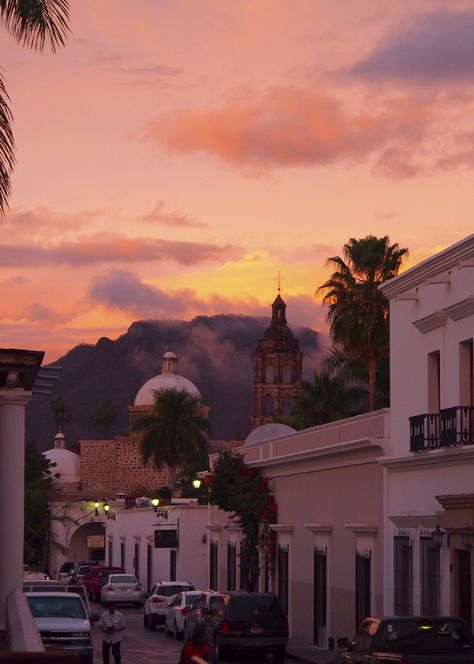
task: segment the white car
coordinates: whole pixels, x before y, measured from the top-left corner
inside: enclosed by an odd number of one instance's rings
[[[107,579],[101,590],[101,601],[104,606],[109,602],[120,603],[131,603],[136,606],[140,607],[142,603],[142,590],[141,585],[134,575],[122,574],[110,574]]]
[[[186,618],[196,601],[200,596],[203,591],[184,591],[169,600],[167,610],[165,621],[165,634],[168,635],[172,634],[176,640],[183,638],[185,628]]]
[[[78,594],[62,592],[55,593],[51,592],[31,592],[25,594],[31,611],[41,636],[45,650],[65,651],[79,656],[80,660],[88,664],[93,664],[93,650],[91,634],[91,623],[82,599]]]
[[[194,586],[188,582],[182,581],[160,581],[153,586],[144,604],[144,627],[150,630],[154,630],[157,624],[164,624],[166,616],[168,602],[171,597],[183,591],[189,591],[194,590]]]

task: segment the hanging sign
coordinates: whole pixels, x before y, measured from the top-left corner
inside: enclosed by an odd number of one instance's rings
[[[154,548],[178,548],[178,533],[177,529],[158,529],[154,531]]]

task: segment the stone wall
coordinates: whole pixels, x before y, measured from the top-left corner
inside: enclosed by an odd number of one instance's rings
[[[138,439],[134,437],[119,437],[112,440],[94,440],[80,441],[81,469],[81,485],[83,491],[93,492],[101,497],[110,497],[118,491],[123,491],[132,495],[141,489],[150,495],[161,487],[167,486],[168,480],[168,470],[165,465],[159,472],[150,464],[144,465],[141,459]]]

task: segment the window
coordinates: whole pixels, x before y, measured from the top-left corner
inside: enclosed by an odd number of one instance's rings
[[[113,566],[113,540],[111,539],[109,539],[108,544],[108,564],[109,566]]]
[[[140,545],[139,543],[135,543],[134,550],[134,569],[136,578],[139,579],[140,577]]]
[[[218,543],[214,541],[211,541],[210,548],[210,576],[209,574],[210,582],[210,587],[215,590],[218,588]]]
[[[291,384],[292,380],[292,372],[290,367],[286,366],[285,365],[282,369],[282,383],[287,384]]]
[[[170,581],[176,581],[177,555],[177,554],[176,550],[170,549],[170,573],[169,575]]]
[[[125,554],[125,542],[121,542],[120,545],[120,558],[121,562],[120,565],[123,570],[125,570],[126,557]]]
[[[471,555],[470,551],[463,550],[457,550],[457,556],[458,578],[459,616],[465,619],[470,626],[471,624],[472,607],[471,592]]]
[[[289,398],[282,398],[281,403],[280,414],[283,416],[289,416],[291,413],[291,402]]]
[[[394,541],[394,613],[398,616],[404,616],[413,614],[412,605],[412,547],[408,536],[395,536]]]
[[[147,591],[150,592],[150,588],[153,580],[153,548],[150,543],[147,546]]]
[[[355,565],[355,573],[356,577],[355,581],[356,599],[356,628],[361,624],[364,619],[371,615],[371,551],[366,552],[356,552]]]
[[[264,414],[267,415],[273,415],[274,406],[273,403],[273,399],[272,395],[268,394],[266,394],[264,400]]]
[[[265,383],[268,384],[272,384],[274,381],[274,374],[273,367],[269,366],[265,366]]]
[[[473,340],[471,339],[460,343],[459,371],[460,379],[460,401],[459,405],[464,406],[474,406],[474,363]]]
[[[227,588],[229,591],[236,590],[236,544],[229,542],[227,546]]]
[[[315,646],[326,647],[327,602],[327,549],[325,548],[316,548],[314,551],[314,596],[313,600],[314,620],[313,641]]]
[[[435,546],[431,537],[422,537],[420,540],[420,555],[421,591],[421,614],[428,616],[435,616],[439,615],[439,602],[440,572],[439,549]]]
[[[289,604],[288,600],[289,578],[288,555],[288,546],[282,546],[280,545],[278,549],[278,596],[285,612],[288,613],[288,606]]]
[[[440,381],[440,355],[439,350],[428,354],[428,413],[438,413],[440,409],[441,386]]]

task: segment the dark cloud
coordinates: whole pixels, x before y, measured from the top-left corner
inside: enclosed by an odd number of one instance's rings
[[[108,308],[124,310],[139,316],[151,316],[156,317],[167,315],[171,317],[184,314],[197,295],[192,290],[181,290],[172,295],[152,286],[145,284],[133,272],[116,270],[107,275],[94,278],[89,292],[89,296],[91,300]]]
[[[77,241],[64,241],[53,247],[38,246],[23,244],[0,245],[0,264],[4,267],[53,265],[83,266],[101,263],[124,264],[155,261],[173,261],[183,265],[191,265],[207,262],[221,263],[228,260],[240,258],[244,253],[243,249],[230,245],[221,246],[204,243],[172,241],[146,238],[129,238],[117,235],[90,236]]]
[[[203,227],[204,224],[193,219],[187,215],[174,211],[166,211],[166,206],[164,201],[158,201],[150,212],[143,216],[138,220],[148,223],[174,227]]]
[[[57,313],[52,309],[41,304],[37,302],[35,302],[30,305],[27,312],[27,316],[28,320],[37,322],[42,323],[48,323],[52,324],[61,322],[70,317],[68,316],[62,316]]]
[[[458,11],[443,9],[432,13],[420,15],[410,24],[406,26],[390,37],[363,60],[357,63],[349,70],[349,74],[369,80],[398,79],[420,83],[436,83],[442,81],[446,83],[464,81],[471,83],[474,75],[474,10]]]
[[[374,172],[385,177],[397,180],[409,179],[418,175],[423,171],[423,167],[419,164],[414,162],[410,151],[394,147],[385,150],[379,157],[374,167]]]

